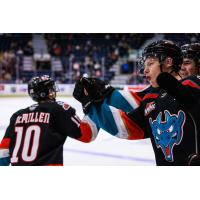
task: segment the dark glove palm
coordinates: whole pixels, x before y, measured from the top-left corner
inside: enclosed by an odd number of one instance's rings
[[[80,79],[79,81],[76,82],[75,87],[73,93],[74,98],[79,101],[82,105],[83,107],[83,111],[85,112],[88,105],[89,103],[90,105],[91,100],[89,96],[87,96],[84,92],[84,88],[82,83]]]
[[[82,103],[83,109],[83,110],[86,114],[88,110],[90,105],[93,103],[98,103],[102,102],[105,98],[106,97],[113,92],[114,88],[103,81],[99,79],[95,78],[81,78],[80,80],[76,82],[75,87],[73,94],[74,98],[78,100],[78,101]],[[87,95],[85,94],[84,89],[87,91]]]
[[[82,78],[81,83],[82,81],[83,86],[86,90],[89,96],[93,102],[102,102],[105,98],[106,97],[113,92],[114,88],[108,84],[106,82],[96,78]]]

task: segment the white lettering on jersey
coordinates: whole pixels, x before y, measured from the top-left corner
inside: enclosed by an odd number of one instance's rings
[[[36,113],[32,112],[30,113],[25,113],[21,115],[18,116],[16,120],[15,124],[20,124],[34,122],[45,123],[49,123],[50,115],[50,113],[46,113],[42,112],[41,113],[37,112]]]
[[[152,111],[155,109],[155,102],[150,102],[149,104],[148,102],[144,111],[144,115],[146,116]]]

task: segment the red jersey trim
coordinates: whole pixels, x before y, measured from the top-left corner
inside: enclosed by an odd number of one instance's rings
[[[157,98],[159,94],[146,94],[143,98],[143,100],[148,99],[154,98],[153,99]]]
[[[132,96],[133,96],[136,101],[136,102],[139,106],[140,102],[141,104],[142,98],[138,96],[135,92],[131,91],[130,92]]]
[[[81,122],[80,126],[81,134],[82,134],[80,138],[78,138],[78,140],[86,143],[90,142],[92,139],[92,132],[91,128],[89,124],[84,122]]]
[[[124,123],[128,133],[128,137],[127,139],[131,140],[144,139],[144,131],[134,122],[127,116],[124,112],[120,111],[120,114]]]
[[[3,139],[0,144],[0,148],[3,148],[8,149],[9,147],[10,142],[10,138],[3,138]]]
[[[182,85],[189,86],[193,88],[200,89],[200,88],[197,84],[190,80],[186,80],[182,82]]]

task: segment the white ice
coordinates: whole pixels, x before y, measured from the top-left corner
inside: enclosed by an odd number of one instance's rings
[[[155,160],[153,150],[149,139],[134,141],[130,141],[122,139],[119,139],[102,130],[101,129],[96,140],[90,143],[83,143],[75,140],[68,137],[65,143],[64,148],[64,165],[81,165],[116,166],[121,166],[119,165],[127,166],[138,165],[142,166],[147,165],[155,165]],[[0,99],[0,140],[1,140],[9,123],[9,119],[13,113],[20,109],[28,106],[34,103],[29,97],[12,97],[8,98],[4,97]],[[65,102],[69,104],[77,110],[77,113],[82,119],[83,115],[80,103],[75,100],[71,97],[58,97],[57,100]]]

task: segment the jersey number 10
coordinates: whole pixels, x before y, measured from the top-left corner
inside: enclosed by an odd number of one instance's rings
[[[41,132],[41,128],[39,126],[35,125],[30,125],[26,130],[25,135],[23,140],[24,128],[25,127],[15,127],[16,137],[16,141],[14,149],[12,155],[11,159],[11,163],[17,163],[19,158],[19,157],[18,153],[21,145],[23,145],[21,156],[22,160],[26,162],[30,162],[35,160],[37,156],[37,153],[39,145],[39,141]],[[33,138],[32,145],[30,143],[31,139],[32,138]],[[31,145],[31,147],[29,146]]]

